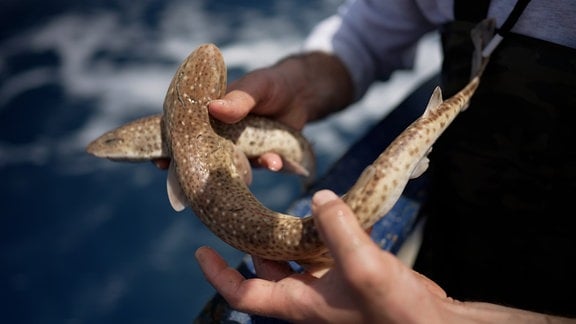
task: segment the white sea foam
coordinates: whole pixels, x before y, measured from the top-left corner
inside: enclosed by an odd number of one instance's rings
[[[14,41],[11,51],[15,52],[32,48],[37,51],[52,50],[58,54],[62,65],[55,68],[40,67],[28,70],[7,80],[0,90],[0,103],[6,103],[26,91],[51,82],[60,82],[70,97],[85,98],[97,98],[98,110],[80,131],[66,139],[59,139],[65,143],[48,143],[48,154],[56,158],[61,157],[63,164],[77,157],[87,143],[98,135],[128,119],[147,114],[159,112],[167,85],[177,64],[193,48],[203,42],[219,39],[229,31],[224,24],[213,23],[213,17],[200,9],[196,2],[177,2],[165,11],[159,31],[151,31],[147,26],[135,24],[126,26],[115,12],[100,12],[89,15],[64,14],[26,34],[28,41]],[[363,101],[328,120],[308,127],[305,132],[314,142],[319,154],[333,160],[345,151],[346,147],[355,138],[339,136],[337,130],[343,130],[345,134],[361,134],[372,123],[385,114],[410,91],[419,80],[437,70],[439,54],[434,48],[436,41],[432,36],[423,41],[422,49],[427,55],[420,55],[414,71],[397,73],[388,84],[374,86]],[[252,14],[248,11],[245,22],[235,33],[238,38],[221,46],[228,66],[248,71],[272,63],[281,57],[298,49],[303,36],[297,32],[290,17],[276,16],[269,18]],[[116,54],[124,52],[150,51],[158,58],[147,63],[118,65],[112,58],[100,57],[96,54],[106,52]],[[0,165],[31,162],[35,157],[12,153],[26,148],[3,145],[0,141]],[[154,33],[154,38],[146,41],[146,33]],[[50,150],[63,145],[66,149],[60,151]],[[42,164],[45,159],[38,159],[35,163]]]
[[[97,109],[82,128],[64,138],[52,138],[44,136],[32,143],[14,144],[0,140],[0,167],[17,164],[43,165],[54,159],[60,164],[63,173],[83,174],[114,167],[119,164],[91,158],[84,153],[84,147],[92,139],[127,120],[140,116],[159,112],[167,85],[178,64],[194,47],[205,42],[217,42],[233,32],[235,39],[223,41],[221,47],[228,67],[247,71],[270,64],[285,55],[298,49],[304,36],[290,15],[275,15],[268,17],[249,10],[241,13],[243,22],[238,28],[218,23],[218,18],[203,10],[199,1],[174,2],[164,11],[158,28],[154,31],[142,23],[125,24],[117,12],[103,11],[86,14],[63,14],[9,41],[0,51],[0,65],[5,56],[27,51],[54,51],[62,62],[58,66],[30,68],[5,81],[0,89],[0,108],[28,91],[47,84],[60,83],[71,98],[96,98]],[[323,161],[319,166],[321,174],[346,150],[349,145],[392,108],[422,80],[437,71],[440,58],[436,37],[430,36],[421,44],[414,71],[396,73],[388,83],[375,85],[364,100],[327,120],[308,126],[305,131]],[[130,289],[134,278],[140,270],[129,266],[106,279],[100,284],[77,293],[79,303],[76,315],[80,319],[89,314],[109,312]],[[182,232],[188,228],[177,221],[158,238],[160,244],[150,249],[149,258],[143,261],[159,269],[172,266],[189,238]],[[265,181],[255,182],[252,188],[259,199],[266,205],[276,209],[293,199],[296,193],[281,181]],[[139,64],[118,64],[112,56],[124,53],[142,53],[139,58],[154,57]],[[109,220],[109,212],[105,209],[96,221],[86,223],[81,234],[92,231]],[[150,173],[140,173],[131,180],[142,186],[149,184]],[[83,239],[81,235],[62,237],[66,246],[75,246],[74,241]],[[319,15],[303,10],[300,18],[317,19]],[[325,0],[323,10],[336,5],[338,0]],[[86,309],[84,305],[101,305],[96,309]]]

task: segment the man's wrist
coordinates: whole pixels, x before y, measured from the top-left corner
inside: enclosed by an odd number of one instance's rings
[[[308,112],[308,121],[319,119],[329,114],[347,107],[353,100],[353,86],[350,75],[342,62],[335,56],[331,54],[318,51],[301,53],[288,56],[278,62],[275,66],[285,73],[296,73],[303,78],[296,83],[289,86],[296,87],[295,93],[298,93],[311,109]],[[294,82],[294,78],[289,80]]]

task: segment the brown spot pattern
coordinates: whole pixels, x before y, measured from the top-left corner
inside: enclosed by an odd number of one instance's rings
[[[326,250],[319,237],[311,217],[299,218],[269,210],[254,197],[241,179],[240,172],[234,164],[234,145],[239,145],[249,158],[272,150],[308,168],[313,169],[314,160],[309,143],[294,130],[265,118],[250,116],[235,125],[225,125],[211,118],[206,107],[209,101],[222,97],[226,89],[226,68],[220,51],[212,43],[200,46],[180,65],[167,91],[162,116],[152,116],[130,123],[104,135],[89,145],[87,150],[97,156],[125,160],[144,160],[160,157],[170,157],[176,169],[178,180],[194,212],[210,230],[230,245],[248,253],[275,260],[294,260],[309,264],[323,264],[327,263]],[[396,138],[389,146],[360,177],[344,198],[356,214],[363,227],[368,228],[389,211],[400,196],[414,169],[430,147],[463,108],[473,94],[479,81],[476,77],[460,92],[435,107],[431,107]]]

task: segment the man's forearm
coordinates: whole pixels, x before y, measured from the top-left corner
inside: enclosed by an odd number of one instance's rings
[[[467,320],[462,322],[479,323],[512,323],[535,324],[572,324],[576,323],[576,319],[571,319],[563,317],[555,316],[512,308],[493,304],[476,302],[465,302],[461,303],[457,302],[459,304],[453,309],[459,313],[460,317]]]

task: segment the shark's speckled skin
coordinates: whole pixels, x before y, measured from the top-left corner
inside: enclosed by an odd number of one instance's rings
[[[299,218],[269,210],[258,201],[248,189],[243,180],[243,173],[234,142],[239,146],[262,147],[273,140],[264,134],[277,128],[277,124],[262,118],[255,119],[257,134],[246,134],[246,141],[236,141],[238,131],[247,127],[225,125],[210,117],[207,107],[208,102],[222,97],[226,89],[226,68],[221,54],[217,47],[211,44],[199,46],[178,68],[166,95],[162,120],[157,116],[142,119],[120,128],[117,132],[139,138],[138,148],[128,148],[131,140],[126,138],[118,139],[119,135],[104,135],[89,146],[88,151],[95,155],[120,160],[144,160],[164,156],[170,157],[176,183],[168,186],[181,186],[185,202],[212,232],[232,246],[253,255],[275,260],[294,260],[306,264],[318,264],[328,261],[325,255],[326,249],[318,235],[311,217]],[[389,211],[398,199],[409,179],[423,172],[427,164],[426,156],[434,142],[458,114],[464,109],[479,83],[479,78],[474,78],[464,89],[446,101],[442,101],[440,89],[435,90],[424,114],[399,135],[391,144],[363,173],[356,183],[343,198],[353,210],[364,228],[368,228]],[[288,159],[291,153],[301,156],[292,159],[298,164],[310,164],[311,155],[302,156],[310,148],[300,136],[283,127],[279,138],[287,137],[291,143],[277,143],[283,148],[294,148],[282,153]],[[149,149],[153,154],[138,152],[141,147]],[[117,145],[111,148],[106,143]]]

